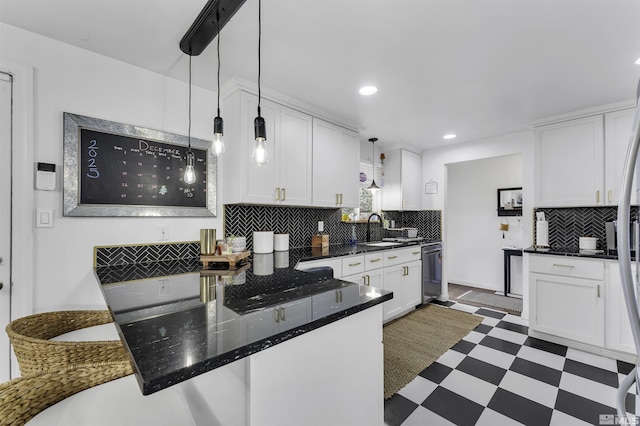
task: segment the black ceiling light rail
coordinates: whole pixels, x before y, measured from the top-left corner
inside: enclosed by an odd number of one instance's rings
[[[191,56],[197,56],[202,53],[219,32],[234,15],[240,7],[244,4],[246,0],[209,0],[182,39],[179,44],[181,51]],[[219,13],[219,21],[217,18],[216,13]]]

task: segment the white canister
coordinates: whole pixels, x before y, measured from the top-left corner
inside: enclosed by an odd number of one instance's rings
[[[274,234],[274,250],[277,251],[288,251],[289,249],[289,234],[285,233],[276,233],[278,234]]]
[[[272,253],[273,251],[274,238],[273,235],[274,235],[273,231],[253,231],[253,249],[254,253]]]
[[[598,239],[594,237],[579,237],[579,249],[584,250],[596,250],[597,245],[597,241]]]

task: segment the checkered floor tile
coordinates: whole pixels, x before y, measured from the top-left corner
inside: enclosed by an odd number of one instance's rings
[[[634,367],[630,364],[569,348],[528,336],[528,322],[522,318],[498,311],[449,302],[448,307],[484,316],[483,322],[391,398],[385,401],[385,424],[389,426],[454,425],[500,426],[505,425],[551,425],[566,426],[612,424],[616,406],[615,397],[620,382]],[[635,397],[627,394],[627,412],[635,412]]]

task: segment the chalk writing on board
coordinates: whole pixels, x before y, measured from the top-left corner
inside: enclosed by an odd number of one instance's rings
[[[117,204],[161,206],[206,207],[207,203],[206,180],[206,150],[192,148],[196,160],[195,165],[197,179],[194,184],[185,184],[182,178],[184,173],[186,148],[166,143],[97,131],[80,127],[80,151],[81,155],[80,168],[80,204],[110,205]]]

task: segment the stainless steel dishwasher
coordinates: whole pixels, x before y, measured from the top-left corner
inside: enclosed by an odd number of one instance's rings
[[[422,248],[422,304],[428,303],[432,300],[437,298],[441,295],[442,273],[442,246],[440,242],[435,242],[433,243],[423,243]]]

